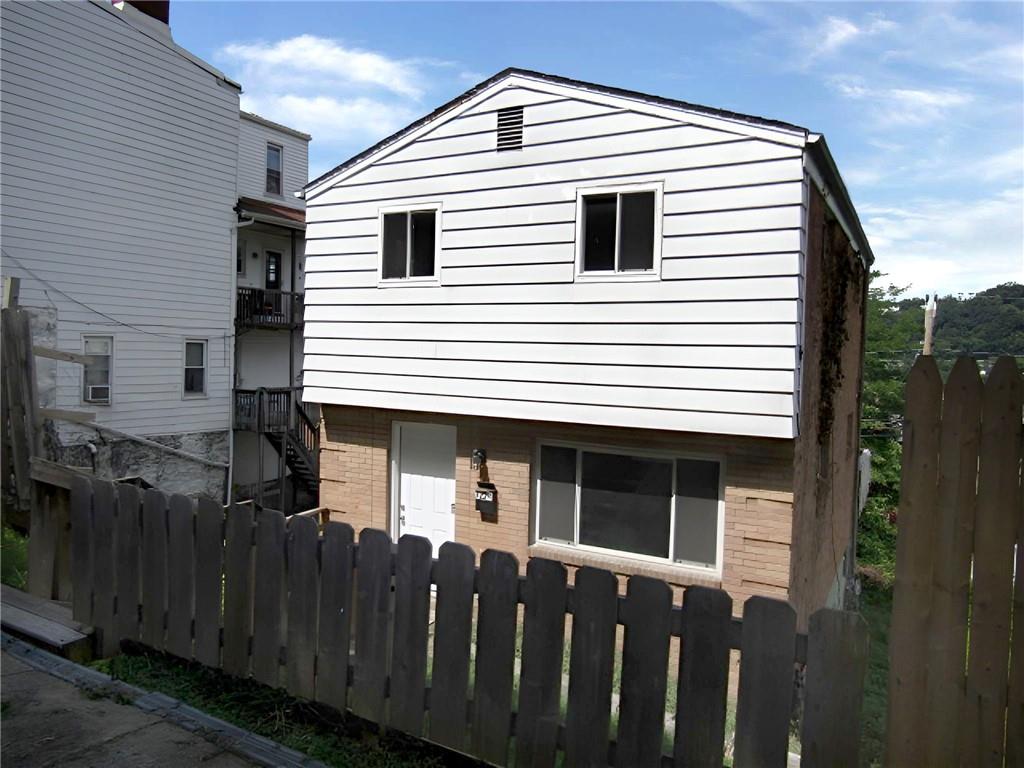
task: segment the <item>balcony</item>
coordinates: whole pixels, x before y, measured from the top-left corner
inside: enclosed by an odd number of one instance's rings
[[[240,328],[281,329],[294,329],[302,326],[303,319],[303,293],[248,287],[238,287],[236,303],[236,326]]]

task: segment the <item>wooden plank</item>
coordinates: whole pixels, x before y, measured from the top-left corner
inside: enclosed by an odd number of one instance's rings
[[[75,468],[62,465],[42,457],[32,456],[30,463],[30,472],[32,480],[70,490],[72,481],[76,477],[92,478],[91,474]]]
[[[61,623],[16,606],[4,603],[0,623],[5,632],[28,639],[59,655],[78,661],[88,660],[92,640],[89,635],[68,627]]]
[[[683,624],[677,692],[676,722],[674,740],[674,762],[682,768],[723,765],[727,698],[730,660],[730,629],[732,621],[732,599],[725,591],[695,586],[685,589],[683,605]]]
[[[395,571],[395,598],[394,631],[392,649],[389,721],[392,726],[412,735],[422,736],[425,709],[426,669],[432,557],[430,539],[405,534],[399,540]]]
[[[743,614],[739,686],[736,721],[734,764],[737,768],[757,766],[785,766],[787,762],[789,727],[793,701],[794,657],[796,634],[796,613],[787,602],[754,595],[745,602]]]
[[[478,615],[473,700],[472,753],[481,760],[498,765],[505,765],[507,761],[511,728],[512,698],[518,602],[518,561],[512,554],[487,549],[481,555],[478,582]]]
[[[92,486],[90,481],[83,477],[73,479],[71,491],[71,568],[73,589],[72,598],[73,615],[76,621],[91,625],[92,618]]]
[[[981,421],[982,384],[977,365],[972,359],[964,357],[956,362],[945,384],[942,407],[936,515],[934,519],[934,545],[931,612],[927,654],[928,667],[925,723],[927,728],[925,762],[931,765],[958,763],[960,722],[964,693],[964,673],[966,661],[968,609],[976,502],[977,468]]]
[[[117,489],[117,590],[117,614],[116,619],[118,639],[136,641],[140,640],[140,625],[139,616],[141,571],[140,564],[141,538],[141,521],[140,514],[141,498],[138,488],[129,484],[118,484]]]
[[[194,529],[194,506],[192,500],[182,494],[175,494],[170,499],[168,514],[168,558],[167,562],[168,596],[167,628],[166,647],[168,652],[185,659],[192,659],[192,630],[195,570],[193,533]]]
[[[859,764],[860,728],[864,678],[867,668],[869,642],[866,622],[857,613],[823,609],[810,616],[800,764],[802,768],[856,768]]]
[[[616,758],[617,766],[661,766],[669,645],[671,628],[672,592],[666,582],[642,576],[634,576],[629,579],[622,618],[625,627]]]
[[[357,558],[355,654],[353,664],[353,681],[349,704],[354,713],[374,723],[383,723],[387,675],[389,615],[391,587],[391,540],[386,532],[374,529],[365,529],[360,533]]]
[[[249,671],[249,645],[253,618],[253,559],[252,555],[253,513],[251,506],[233,505],[227,514],[225,530],[224,627],[222,667],[226,673],[241,677],[247,676]]]
[[[86,365],[91,362],[91,358],[86,355],[60,350],[51,349],[43,346],[34,345],[31,350],[35,356],[65,362]]]
[[[565,729],[565,763],[571,767],[603,767],[608,765],[608,745],[617,622],[618,580],[610,571],[584,567],[576,570],[574,582],[575,609],[573,615],[567,711]]]
[[[255,553],[255,573],[252,644],[252,674],[256,680],[273,687],[281,686],[280,650],[284,643],[286,598],[285,585],[285,558],[286,541],[285,518],[282,512],[264,509],[257,514]]]
[[[350,525],[338,522],[329,522],[324,526],[321,552],[320,595],[316,689],[316,699],[342,712],[346,710],[348,697],[348,673],[351,644],[351,624],[353,591],[354,533]]]
[[[157,650],[164,650],[166,600],[167,596],[167,499],[159,490],[149,489],[144,492],[142,530],[142,642]]]
[[[195,538],[196,575],[195,580],[195,638],[194,653],[196,660],[205,665],[215,668],[220,667],[220,637],[223,579],[224,539],[224,513],[220,505],[211,499],[200,497],[197,506]]]
[[[910,371],[906,387],[906,414],[903,431],[900,499],[898,518],[896,573],[889,651],[889,687],[886,763],[890,765],[911,765],[922,761],[926,754],[925,708],[920,705],[926,696],[926,651],[932,588],[934,514],[936,498],[942,382],[934,360],[928,356],[920,356]]]
[[[293,695],[311,700],[315,698],[315,667],[317,648],[317,619],[319,570],[318,547],[318,526],[315,519],[299,517],[288,521],[288,558],[287,562],[288,586],[287,660],[287,691]]]
[[[5,584],[0,584],[0,598],[4,606],[13,606],[42,617],[62,624],[67,627],[83,634],[87,633],[91,627],[73,619],[70,607],[58,602],[35,596]]]
[[[64,490],[51,487],[37,487],[33,491],[36,501],[32,506],[29,515],[28,565],[27,588],[30,593],[43,598],[53,597],[58,549],[58,528],[56,516],[56,494]]]
[[[8,414],[10,421],[10,444],[15,477],[15,485],[19,506],[24,510],[30,510],[32,503],[32,485],[30,477],[30,457],[35,453],[34,412],[36,405],[33,399],[27,359],[29,331],[27,314],[15,308],[3,310],[0,331],[2,335],[3,377]]]
[[[115,559],[115,487],[110,481],[93,480],[93,591],[93,624],[98,632],[98,651],[102,657],[112,656],[118,649],[119,643],[115,626],[116,566]]]
[[[1019,516],[1019,457],[1013,446],[1019,446],[1022,438],[1022,380],[1013,357],[1003,357],[998,360],[985,382],[978,470],[977,510],[975,526],[973,584],[965,702],[961,722],[964,726],[961,762],[974,765],[999,765],[1003,763],[1010,647],[1014,553]]]
[[[437,590],[435,610],[434,647],[431,681],[430,708],[430,740],[461,752],[466,748],[469,670],[471,643],[475,569],[475,557],[471,547],[453,542],[446,542],[441,546],[435,571]]]
[[[56,599],[66,603],[72,600],[71,555],[70,493],[68,489],[58,487],[49,499],[49,509],[55,523],[57,540],[56,549],[54,582]]]
[[[96,416],[95,412],[64,410],[66,409],[46,408],[39,408],[39,414],[42,419],[58,420],[66,422],[82,424],[88,424],[95,421]]]
[[[559,721],[562,657],[564,640],[567,587],[567,570],[560,562],[534,557],[528,562],[524,599],[524,621],[518,707],[516,721],[516,764],[522,768],[529,766],[553,766],[555,762]]]
[[[1012,639],[1007,709],[1006,740],[1006,765],[1012,768],[1024,766],[1024,632],[1013,632]],[[1022,478],[1022,485],[1018,490],[1018,532],[1016,552],[1014,600],[1012,623],[1012,627],[1024,627],[1024,478]],[[1020,459],[1024,466],[1024,440],[1019,449]]]

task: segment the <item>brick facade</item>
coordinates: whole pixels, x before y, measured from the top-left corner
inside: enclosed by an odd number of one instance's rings
[[[456,469],[456,539],[479,553],[490,547],[514,553],[523,567],[531,555],[559,558],[571,566],[591,565],[610,569],[623,576],[638,573],[659,577],[678,587],[697,583],[723,587],[733,596],[737,610],[751,594],[788,597],[793,506],[793,441],[471,417],[325,405],[321,444],[321,504],[332,511],[332,519],[348,522],[358,531],[367,526],[389,530],[389,447],[394,421],[452,424],[457,428]],[[725,518],[723,571],[721,580],[679,566],[661,565],[541,544],[531,546],[531,472],[538,441],[547,439],[629,448],[661,449],[723,457],[725,466]],[[470,454],[475,447],[487,450],[486,477],[499,491],[498,521],[485,523],[473,507],[477,471],[470,468]]]

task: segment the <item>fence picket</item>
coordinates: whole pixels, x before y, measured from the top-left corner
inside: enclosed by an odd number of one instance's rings
[[[253,559],[252,555],[253,519],[253,507],[234,504],[228,512],[226,521],[225,548],[223,665],[224,671],[234,676],[245,677],[249,671],[249,648],[253,611]]]
[[[1006,740],[1006,765],[1010,768],[1024,767],[1024,631],[1015,631],[1011,639],[1011,652],[1007,707]],[[1015,570],[1014,603],[1012,621],[1012,627],[1024,627],[1024,484],[1018,490],[1018,531]],[[1020,445],[1020,461],[1024,467],[1024,440]]]
[[[141,498],[137,487],[128,483],[122,483],[117,485],[117,533],[116,537],[117,567],[117,608],[116,623],[118,640],[139,640],[140,569],[140,510]]]
[[[145,644],[157,650],[164,650],[166,600],[167,596],[167,499],[159,490],[148,489],[144,492],[142,542],[142,639]]]
[[[431,680],[430,713],[430,739],[460,752],[465,749],[467,719],[467,708],[474,586],[474,552],[465,545],[447,541],[440,548],[436,570],[437,595],[435,613],[434,650]]]
[[[193,539],[194,519],[194,509],[192,499],[176,493],[170,500],[168,514],[168,557],[167,562],[168,598],[166,647],[168,652],[185,659],[192,659],[192,628],[194,585],[194,543]]]
[[[928,634],[928,668],[925,722],[928,750],[924,756],[928,764],[957,763],[959,752],[959,721],[964,694],[964,672],[975,511],[978,455],[981,421],[982,384],[976,363],[968,358],[959,358],[945,383],[942,407],[937,500],[934,522],[934,546],[930,627]]]
[[[930,605],[932,592],[934,512],[936,499],[942,382],[934,360],[928,356],[920,356],[910,371],[906,387],[906,416],[903,429],[901,480],[897,538],[897,567],[889,650],[890,661],[888,693],[887,764],[905,766],[923,763],[927,754],[923,702],[926,697],[926,671]]]
[[[574,608],[572,624],[570,670],[565,735],[565,759],[568,767],[608,766],[608,745],[618,600],[618,582],[614,574],[609,571],[586,567],[576,570],[574,582]]]
[[[285,519],[282,512],[264,509],[258,513],[256,523],[254,590],[252,649],[252,674],[255,679],[273,687],[281,686],[280,654],[284,639],[285,591],[285,550],[286,544]]]
[[[194,653],[196,660],[205,665],[216,668],[220,667],[220,636],[223,578],[224,538],[224,513],[221,506],[209,498],[200,498],[197,505],[195,535],[195,559],[196,565],[195,588],[195,606]]]
[[[521,668],[519,680],[519,697],[516,721],[516,764],[521,767],[554,765],[556,755],[560,704],[561,674],[567,589],[567,572],[564,565],[556,561],[534,557],[527,565]]]
[[[681,768],[692,768],[723,765],[730,652],[729,636],[732,618],[732,598],[722,590],[695,586],[687,588],[684,594],[683,620],[677,693],[676,723],[674,738],[674,762]]]
[[[634,576],[629,579],[622,619],[625,626],[616,761],[621,768],[636,766],[660,766],[661,762],[672,603],[672,591],[665,582],[642,576]]]
[[[807,658],[800,768],[856,768],[859,764],[860,729],[863,682],[868,660],[868,634],[866,624],[861,616],[852,612],[823,609],[810,616]]]
[[[351,526],[338,522],[328,522],[324,528],[321,554],[316,699],[344,712],[347,704],[353,585],[353,554],[354,534]]]
[[[478,583],[479,598],[473,700],[472,753],[480,759],[498,765],[505,765],[507,761],[511,728],[512,695],[518,603],[518,561],[512,554],[487,549],[481,556]]]
[[[119,647],[119,641],[116,636],[115,621],[116,568],[115,561],[115,490],[113,482],[93,479],[93,623],[99,634],[98,650],[105,657],[113,655]]]
[[[796,627],[796,613],[787,602],[754,595],[744,603],[734,761],[736,768],[759,766],[785,766],[787,762],[789,725],[792,705]]]
[[[311,700],[315,698],[315,664],[317,649],[317,619],[319,568],[318,551],[318,526],[314,519],[307,517],[292,517],[288,524],[288,555],[287,562],[288,584],[288,609],[286,670],[287,691],[293,695]]]
[[[423,537],[404,535],[399,539],[395,570],[395,598],[389,722],[394,727],[415,736],[421,736],[423,732],[429,611],[430,599],[431,542]]]
[[[353,684],[350,693],[350,707],[357,715],[376,723],[385,723],[384,717],[387,674],[391,584],[391,540],[386,532],[374,529],[364,529],[359,536],[357,559],[355,654],[353,666]]]
[[[77,476],[72,481],[71,494],[71,567],[73,588],[72,593],[72,611],[74,620],[86,624],[92,624],[92,543],[93,535],[92,512],[92,486],[89,479]]]
[[[1021,444],[1022,381],[1013,358],[1003,357],[998,360],[986,380],[982,410],[982,424],[978,470],[977,511],[974,530],[974,569],[965,702],[961,722],[964,726],[961,756],[962,762],[975,765],[1001,765],[1003,761],[1006,714],[1014,549],[1020,515],[1019,484],[1019,452],[1012,448]]]

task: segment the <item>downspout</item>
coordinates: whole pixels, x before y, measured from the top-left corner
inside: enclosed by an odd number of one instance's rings
[[[225,504],[231,505],[233,497],[234,442],[235,438],[234,419],[237,355],[236,327],[235,322],[237,307],[237,268],[231,269],[229,260],[229,266],[231,277],[230,283],[231,287],[229,303],[230,310],[229,321],[229,380],[230,384],[229,411],[229,452],[226,476]],[[232,253],[237,256],[238,240],[237,230],[250,226],[255,223],[255,218],[241,219],[241,212],[235,207],[238,217],[232,227]]]

